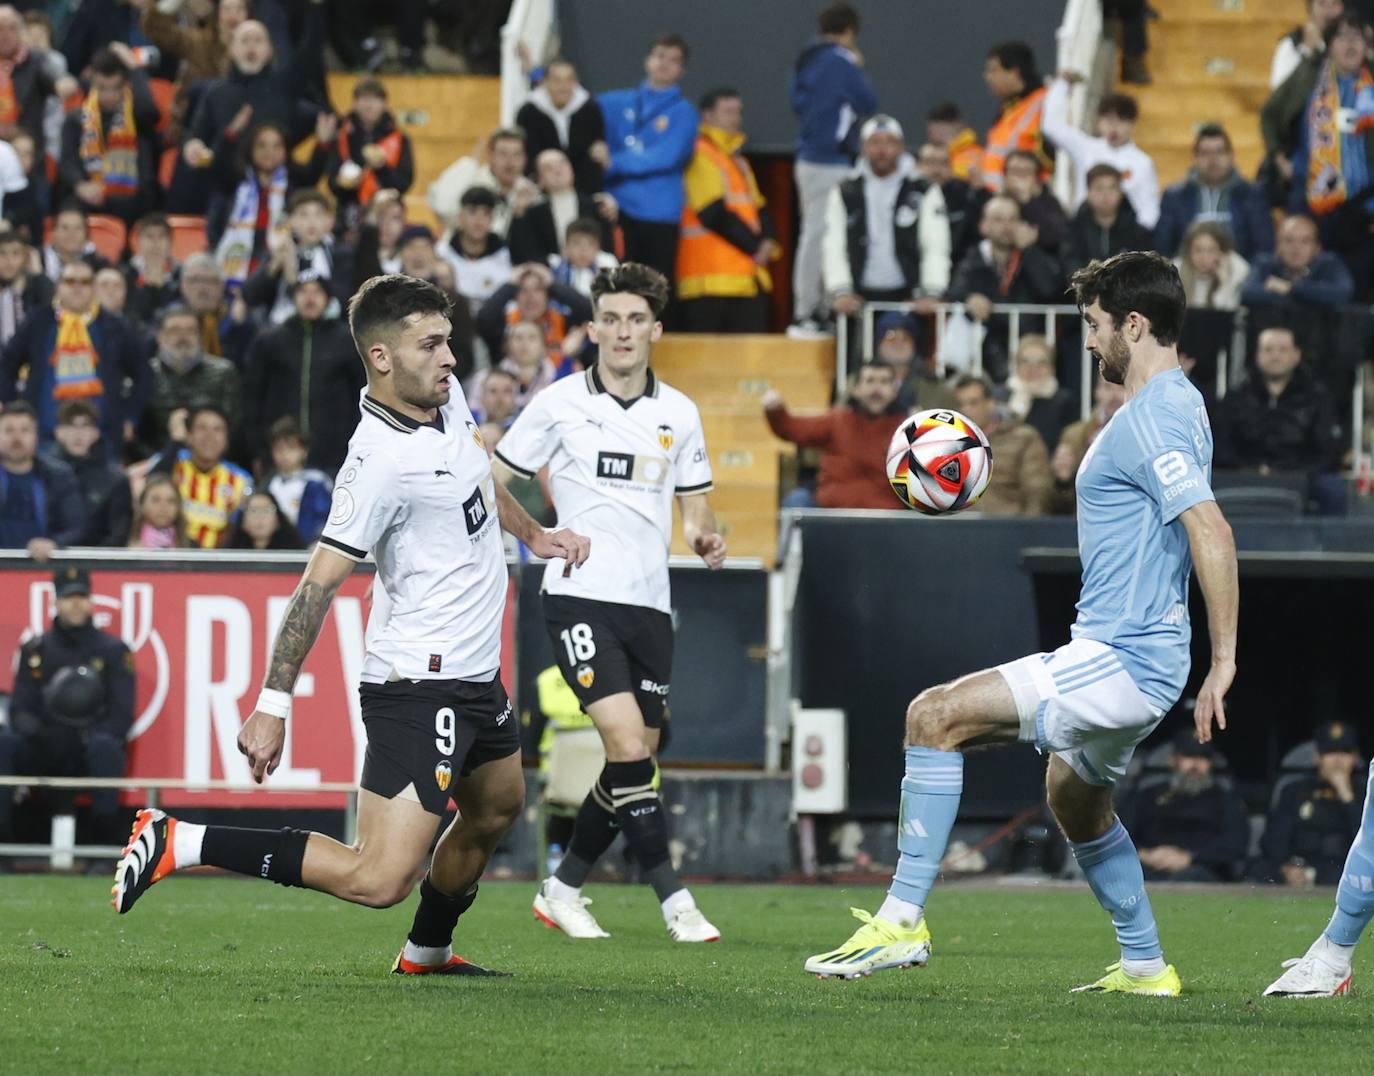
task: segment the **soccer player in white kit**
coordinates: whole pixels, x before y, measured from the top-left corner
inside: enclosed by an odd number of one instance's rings
[[[957,815],[963,781],[963,752],[974,747],[1023,740],[1048,753],[1047,800],[1091,889],[1115,927],[1122,958],[1103,977],[1076,990],[1166,996],[1181,993],[1179,976],[1165,961],[1136,849],[1112,807],[1112,785],[1123,777],[1133,752],[1182,694],[1190,669],[1189,576],[1195,566],[1208,615],[1213,661],[1197,693],[1194,721],[1199,741],[1211,740],[1213,720],[1225,728],[1223,701],[1235,674],[1238,586],[1234,540],[1209,488],[1212,438],[1203,400],[1179,367],[1176,346],[1185,308],[1184,290],[1174,265],[1154,252],[1125,252],[1075,272],[1072,283],[1087,326],[1087,343],[1106,381],[1126,387],[1127,402],[1094,440],[1075,477],[1082,584],[1071,642],[1052,653],[1035,654],[921,692],[907,709],[905,766],[898,830],[899,861],[887,898],[876,915],[855,910],[863,925],[840,947],[807,959],[804,970],[820,976],[851,978],[887,968],[926,964],[932,945],[924,909]]]
[[[600,272],[591,286],[595,314],[589,332],[599,346],[599,361],[583,375],[564,379],[541,391],[513,424],[496,450],[496,477],[531,476],[547,465],[559,522],[589,536],[597,557],[574,574],[555,561],[548,564],[542,590],[547,625],[559,667],[602,737],[607,763],[578,813],[568,851],[553,876],[542,883],[533,903],[536,918],[577,938],[608,937],[588,910],[581,889],[593,866],[621,830],[659,900],[670,937],[681,942],[715,941],[720,932],[704,918],[670,862],[667,821],[657,790],[655,761],[671,682],[672,634],[668,563],[676,498],[688,543],[710,568],[720,568],[727,552],[706,496],[712,479],[698,408],[685,395],[659,381],[649,366],[652,344],[662,336],[661,313],[668,299],[668,283],[660,273],[644,265],[630,263]]]
[[[569,531],[542,529],[492,478],[489,460],[461,392],[453,392],[449,299],[433,284],[400,274],[365,281],[349,304],[350,327],[369,376],[358,423],[336,486],[329,521],[284,614],[261,695],[237,742],[258,782],[277,768],[282,754],[293,686],[338,588],[370,551],[378,571],[359,690],[368,740],[358,803],[356,843],[348,847],[320,833],[194,825],[153,809],[140,810],[115,874],[114,906],[125,914],[151,885],[179,869],[210,865],[292,886],[311,888],[369,907],[389,907],[407,898],[451,798],[460,812],[434,848],[411,933],[392,970],[398,974],[498,975],[451,953],[451,940],[458,918],[473,902],[487,859],[522,807],[524,789],[516,721],[499,676],[500,634],[508,580],[499,528],[514,534],[538,553],[574,568],[587,560],[589,541]]]

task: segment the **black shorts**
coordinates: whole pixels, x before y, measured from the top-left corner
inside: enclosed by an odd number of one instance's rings
[[[559,668],[584,707],[601,699],[622,692],[633,692],[647,728],[662,728],[671,682],[673,638],[672,620],[668,614],[648,608],[545,593],[542,597],[548,631]]]
[[[421,805],[432,814],[443,815],[447,809],[453,779],[468,776],[477,767],[520,751],[519,732],[510,701],[498,674],[489,684],[457,680],[402,680],[380,684],[363,683],[360,687],[361,712],[368,739],[360,787],[390,800],[413,784]]]

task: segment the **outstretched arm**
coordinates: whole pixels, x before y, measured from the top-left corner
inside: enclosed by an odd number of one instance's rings
[[[726,557],[726,545],[722,536],[718,533],[715,515],[709,504],[705,492],[677,497],[682,516],[684,537],[687,543],[703,560],[710,569],[717,569],[722,566]]]
[[[1214,501],[1204,501],[1193,506],[1180,515],[1188,535],[1197,578],[1207,606],[1212,655],[1210,669],[1198,693],[1194,716],[1199,742],[1210,742],[1214,717],[1219,729],[1227,728],[1223,701],[1236,672],[1238,600],[1238,577],[1236,551],[1232,530]]]
[[[277,635],[263,689],[254,712],[240,730],[238,748],[249,760],[255,782],[260,783],[278,767],[285,739],[285,720],[289,712],[290,696],[302,666],[320,631],[332,599],[355,565],[355,561],[318,544],[287,607]]]
[[[569,530],[545,528],[532,518],[507,490],[505,485],[513,476],[513,472],[498,461],[494,461],[493,472],[496,478],[496,497],[501,528],[525,544],[535,555],[545,559],[560,557],[566,560],[568,570],[583,565],[590,553],[590,539]]]

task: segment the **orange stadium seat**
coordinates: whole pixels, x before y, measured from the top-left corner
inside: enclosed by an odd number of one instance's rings
[[[158,172],[158,182],[164,192],[171,188],[177,162],[180,155],[180,149],[176,147],[171,147],[162,151],[159,159]]]
[[[176,93],[176,87],[170,80],[159,78],[149,78],[147,81],[149,90],[159,112],[159,121],[156,129],[160,133],[164,132],[169,124],[171,107]]]
[[[90,231],[90,236],[97,253],[108,261],[116,263],[122,260],[127,240],[127,227],[120,218],[101,214],[92,214],[87,217]],[[53,220],[50,216],[45,222],[44,243],[50,243],[53,226]]]
[[[172,231],[172,256],[178,263],[196,254],[208,251],[208,239],[206,233],[207,220],[204,216],[185,215],[172,215],[167,218]]]

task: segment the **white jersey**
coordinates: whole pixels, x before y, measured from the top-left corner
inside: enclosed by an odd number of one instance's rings
[[[712,488],[712,477],[699,412],[689,397],[657,380],[650,369],[644,396],[623,402],[606,391],[594,367],[581,376],[566,377],[537,394],[501,440],[495,455],[513,471],[528,478],[548,464],[558,523],[591,539],[589,560],[566,575],[562,560],[549,561],[542,586],[546,592],[671,612],[668,563],[673,524],[673,500],[676,495],[704,493]]]
[[[362,417],[350,441],[348,455],[338,475],[331,512],[321,536],[321,544],[356,561],[374,554],[378,580],[367,630],[362,682],[381,683],[400,678],[488,681],[500,666],[500,634],[507,593],[507,577],[490,461],[462,395],[455,391],[432,423],[421,423],[362,394]]]

